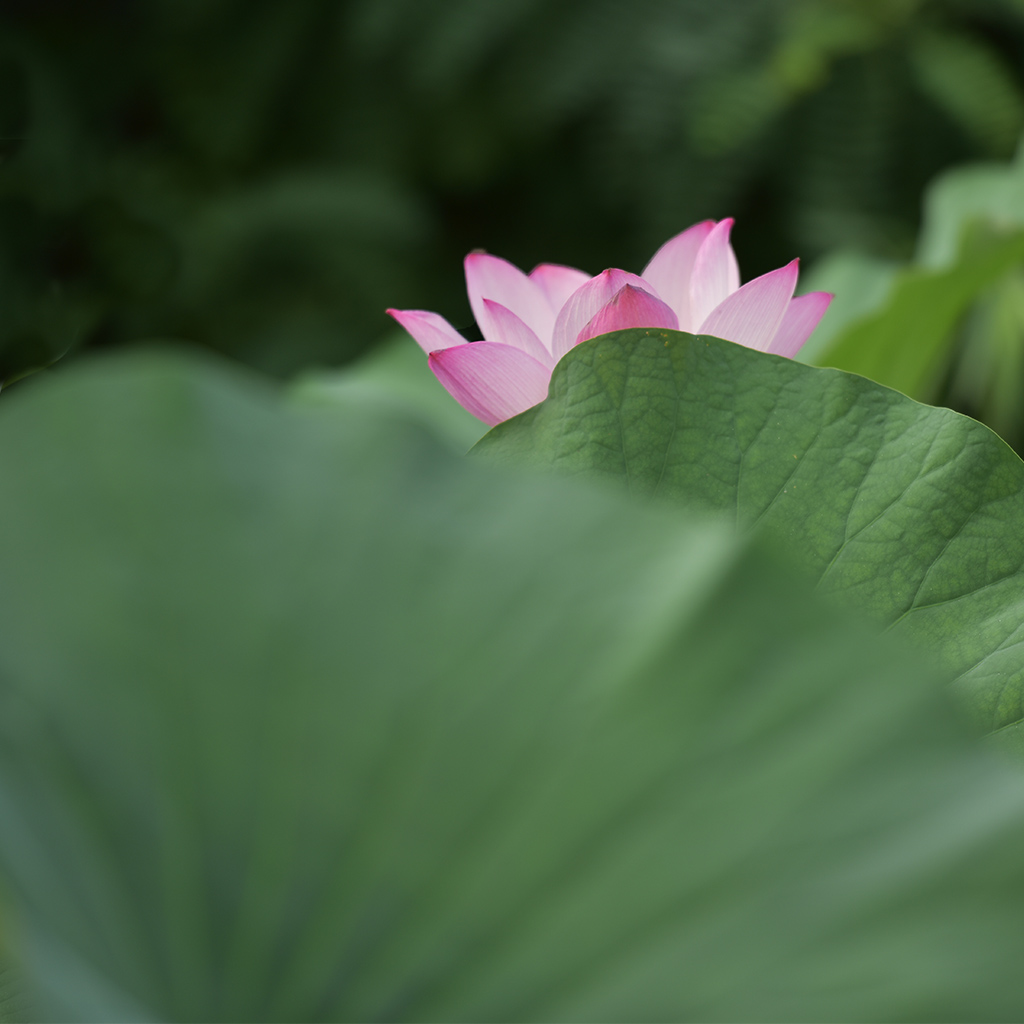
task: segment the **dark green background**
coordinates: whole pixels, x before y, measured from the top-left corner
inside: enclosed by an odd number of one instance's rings
[[[459,260],[480,246],[529,267],[542,260],[574,263],[593,273],[610,264],[638,270],[663,239],[700,218],[736,216],[735,243],[746,278],[800,256],[810,261],[840,246],[900,260],[911,254],[923,188],[941,169],[973,159],[1010,157],[1024,122],[1024,6],[1012,0],[717,0],[553,0],[162,0],[6,0],[0,16],[0,377],[6,383],[67,353],[158,337],[197,341],[279,375],[312,365],[339,366],[376,342],[387,330],[384,307],[430,307],[468,326]]]

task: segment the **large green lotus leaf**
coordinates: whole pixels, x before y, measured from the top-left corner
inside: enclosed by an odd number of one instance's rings
[[[963,734],[930,669],[828,610],[734,532],[567,482],[458,458],[413,426],[368,415],[365,402],[329,418],[289,409],[251,380],[182,357],[140,355],[83,366],[28,385],[0,408],[0,565],[0,866],[10,906],[4,933],[34,984],[40,1016],[60,1020],[1017,1019],[1024,994],[1024,780]],[[605,340],[579,352],[618,352]]]
[[[858,376],[810,367],[713,338],[634,328],[579,345],[556,369],[547,401],[488,432],[474,450],[494,457],[615,479],[635,494],[661,496],[689,508],[726,514],[739,528],[757,527],[785,546],[793,560],[810,572],[822,592],[840,595],[886,625],[933,649],[956,675],[958,686],[986,730],[1016,729],[1024,718],[1024,464],[989,428],[949,410],[925,406]]]

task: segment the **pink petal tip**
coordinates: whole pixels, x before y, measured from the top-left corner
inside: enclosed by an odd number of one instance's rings
[[[645,290],[631,284],[626,284],[595,314],[579,333],[576,344],[613,331],[636,327],[678,329],[678,319],[674,312],[668,305]]]
[[[768,348],[768,352],[792,358],[798,353],[820,322],[834,297],[833,293],[823,292],[813,292],[794,298],[790,301],[779,327]]]
[[[385,311],[408,332],[427,354],[454,346],[465,344],[466,340],[441,316],[432,312],[420,310],[401,310],[390,308]]]
[[[799,268],[799,260],[794,260],[785,266],[756,278],[734,292],[715,308],[700,326],[699,333],[715,336],[766,352],[778,331],[795,289]]]

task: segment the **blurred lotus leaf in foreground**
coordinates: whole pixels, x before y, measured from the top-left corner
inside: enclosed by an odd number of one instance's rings
[[[1016,1019],[1024,992],[1019,965],[1024,952],[1024,780],[964,735],[935,675],[911,655],[818,603],[767,554],[725,526],[631,503],[591,487],[455,457],[410,423],[358,401],[314,412],[290,409],[265,385],[197,358],[152,352],[73,368],[25,386],[0,409],[3,532],[0,545],[0,865],[7,883],[7,936],[39,1016],[66,1020]]]

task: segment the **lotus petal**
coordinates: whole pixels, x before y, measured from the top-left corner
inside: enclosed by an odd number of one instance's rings
[[[385,311],[396,320],[417,342],[427,354],[454,346],[466,344],[466,339],[441,316],[433,312],[418,310],[399,310],[390,308]]]
[[[551,349],[556,362],[577,343],[580,333],[601,308],[606,305],[621,288],[628,284],[650,293],[654,288],[636,275],[617,269],[608,269],[590,280],[575,291],[559,311],[554,327]]]
[[[706,220],[695,225],[675,236],[659,248],[647,265],[641,275],[675,312],[681,330],[689,331],[694,325],[691,320],[691,279],[698,251],[715,226],[714,220]]]
[[[485,423],[494,425],[544,400],[553,366],[577,343],[619,329],[634,327],[709,333],[746,346],[790,357],[797,352],[824,314],[832,296],[819,292],[793,299],[798,269],[798,261],[741,286],[737,262],[729,240],[733,219],[700,222],[666,241],[647,264],[642,277],[612,267],[592,279],[578,269],[556,264],[540,264],[527,275],[506,260],[478,251],[465,258],[468,298],[485,341],[468,344],[440,315],[422,310],[387,310],[427,352],[433,372],[460,403]]]
[[[617,330],[635,327],[644,327],[678,329],[678,319],[674,311],[665,303],[648,292],[627,283],[618,291],[608,303],[599,310],[578,335],[577,343]]]
[[[465,258],[464,265],[469,301],[480,330],[488,341],[497,341],[490,315],[484,304],[485,298],[498,303],[515,314],[540,338],[550,338],[555,314],[541,288],[510,262],[483,252],[472,252]]]
[[[766,351],[783,356],[794,357],[817,326],[834,297],[830,292],[814,292],[791,299],[777,332]]]
[[[799,268],[799,260],[794,260],[786,266],[763,275],[747,283],[727,297],[707,318],[701,325],[698,333],[707,334],[763,351],[767,350],[778,331],[795,289]]]
[[[740,287],[738,263],[728,238],[734,219],[728,218],[721,221],[710,231],[700,247],[695,258],[691,280],[690,305],[689,311],[691,330],[695,331],[715,308]]]
[[[539,287],[547,299],[554,314],[558,312],[568,299],[577,289],[590,280],[590,275],[571,267],[553,264],[539,264],[529,275],[529,279]],[[543,341],[550,342],[550,334],[540,336]]]
[[[432,353],[429,357],[430,368],[453,397],[472,414],[491,427],[543,401],[547,396],[550,373],[549,369],[520,349],[509,345],[484,341],[448,348]]]
[[[546,347],[532,330],[518,317],[504,306],[489,299],[484,299],[484,305],[488,312],[493,330],[493,341],[519,348],[551,369],[554,365],[554,360]]]

